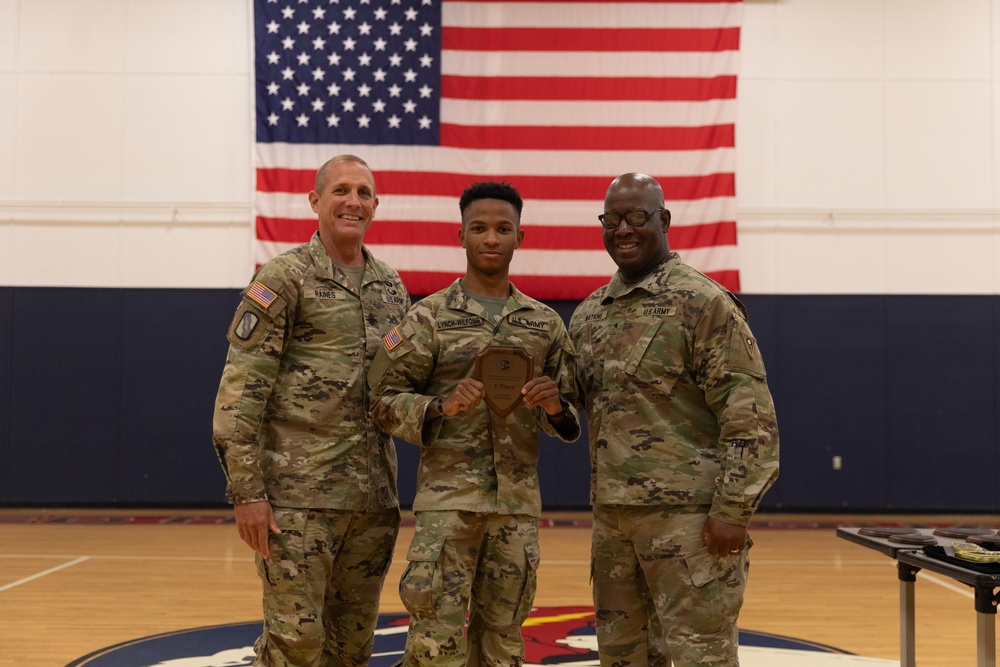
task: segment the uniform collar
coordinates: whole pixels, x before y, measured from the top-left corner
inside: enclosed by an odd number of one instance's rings
[[[466,293],[462,279],[458,277],[447,290],[444,303],[447,308],[479,315],[483,315],[483,307]],[[530,300],[510,282],[511,293],[504,308],[502,315],[521,310],[531,310],[535,308]]]
[[[314,262],[316,277],[332,280],[353,291],[353,283],[339,266],[334,263],[327,253],[320,239],[318,230],[310,240],[309,251]],[[362,246],[362,253],[365,259],[365,270],[361,285],[377,280],[382,281],[385,277],[366,246]]]
[[[625,296],[636,290],[642,290],[652,295],[657,295],[666,288],[671,271],[680,263],[680,257],[678,253],[672,251],[665,259],[638,282],[629,284],[624,281],[619,270],[615,272],[605,290],[601,303],[606,305],[617,299]]]

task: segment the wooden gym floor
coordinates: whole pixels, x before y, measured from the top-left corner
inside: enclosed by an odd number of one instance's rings
[[[251,551],[239,540],[229,511],[0,509],[0,667],[62,667],[81,656],[118,643],[175,630],[259,620],[260,592]],[[1000,516],[800,515],[759,514],[753,523],[750,581],[740,625],[743,630],[780,635],[834,647],[860,656],[899,660],[899,589],[894,560],[835,536],[835,526],[896,524],[931,526],[964,525],[1000,527]],[[940,576],[921,572],[916,583],[916,654],[919,667],[950,667],[976,664],[976,622],[971,589]],[[541,535],[542,559],[537,606],[590,605],[589,570],[589,513],[545,514]],[[382,599],[382,612],[404,612],[397,589],[413,527],[406,515]]]

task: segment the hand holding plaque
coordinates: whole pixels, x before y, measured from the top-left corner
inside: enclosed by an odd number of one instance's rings
[[[534,369],[534,359],[522,348],[490,345],[483,350],[475,357],[475,378],[484,384],[484,400],[493,412],[501,417],[505,417],[511,413],[522,400],[521,390],[532,377]]]

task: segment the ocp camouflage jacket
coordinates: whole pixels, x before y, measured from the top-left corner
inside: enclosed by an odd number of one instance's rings
[[[537,429],[571,443],[580,435],[579,415],[571,403],[575,401],[574,354],[563,322],[555,311],[513,289],[497,323],[488,323],[484,307],[467,296],[459,279],[448,288],[422,299],[410,309],[396,333],[398,339],[388,336],[369,373],[373,397],[372,416],[376,424],[398,437],[422,447],[413,510],[461,510],[490,513],[540,515],[541,504],[537,471],[538,451]],[[452,416],[425,419],[426,408],[436,397],[449,395],[463,378],[473,377],[476,354],[489,345],[523,347],[534,359],[534,377],[546,375],[555,381],[568,405],[565,419],[556,430],[540,407],[528,408],[522,403],[503,419],[492,413],[484,401],[472,410]]]
[[[594,504],[656,505],[711,505],[710,515],[729,523],[745,526],[778,473],[778,433],[775,412],[762,359],[739,300],[673,254],[639,283],[627,286],[617,272],[608,285],[595,291],[575,311],[568,330],[578,354],[577,378],[586,403],[592,471],[591,499]]]
[[[360,295],[345,273],[331,261],[316,233],[309,244],[300,245],[261,266],[244,295],[229,331],[230,347],[216,402],[213,440],[227,480],[227,498],[235,504],[268,498],[272,504],[284,507],[375,510],[398,506],[396,483],[396,452],[389,436],[379,430],[368,420],[369,398],[364,375],[381,344],[381,335],[398,323],[411,301],[397,273],[364,249],[366,264]]]

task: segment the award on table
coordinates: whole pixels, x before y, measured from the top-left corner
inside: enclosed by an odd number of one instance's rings
[[[475,359],[475,378],[485,385],[485,401],[489,408],[498,416],[505,417],[513,411],[522,400],[521,388],[533,377],[534,359],[523,348],[490,345],[478,353]]]

